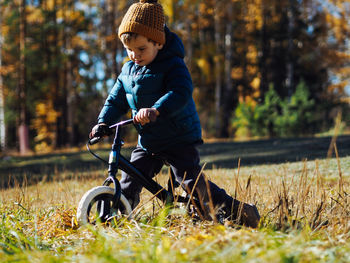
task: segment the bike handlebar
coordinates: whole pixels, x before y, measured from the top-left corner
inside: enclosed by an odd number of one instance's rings
[[[125,126],[133,123],[137,123],[133,120],[135,119],[127,119],[129,120],[122,121],[117,123],[110,126],[109,127],[110,129],[115,127],[118,126]]]
[[[131,124],[137,124],[137,122],[134,117],[131,119],[125,120],[114,124],[108,127],[110,129],[114,128],[118,126],[120,127],[125,126]],[[94,137],[88,141],[89,145],[91,145],[95,144],[99,142],[103,136],[108,135],[106,134],[102,134],[99,136]],[[153,112],[149,112],[149,114],[148,116],[151,122],[155,122],[157,118],[157,115]]]
[[[110,129],[114,128],[118,126],[125,126],[130,124],[135,123],[134,119],[127,119],[129,120],[122,121],[114,124],[110,126],[108,126],[108,129]],[[102,139],[103,135],[99,136],[97,136],[92,138],[88,140],[89,145],[92,145],[97,143]]]
[[[88,144],[91,145],[93,145],[99,142],[102,137],[95,137],[93,138],[88,140]]]

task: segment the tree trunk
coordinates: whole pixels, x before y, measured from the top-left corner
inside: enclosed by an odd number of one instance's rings
[[[288,45],[287,50],[286,77],[286,81],[287,95],[289,99],[292,95],[294,91],[294,70],[293,55],[294,47],[293,40],[293,36],[295,24],[295,6],[296,4],[294,0],[289,0],[289,7],[287,11],[288,23]]]
[[[65,100],[65,104],[67,107],[66,113],[67,127],[67,134],[68,136],[67,141],[70,146],[73,146],[75,142],[76,134],[74,126],[75,104],[76,99],[75,98],[75,87],[73,86],[72,61],[73,57],[72,38],[71,28],[68,24],[65,27],[63,36],[67,59],[66,60],[64,73],[65,77],[64,88],[66,96]],[[71,4],[72,1],[64,1],[64,20],[66,21],[69,19],[66,14],[67,10],[74,9],[74,4],[75,3]]]
[[[229,130],[231,114],[233,110],[235,105],[234,100],[233,87],[233,83],[231,74],[232,66],[232,49],[233,45],[232,41],[233,29],[233,23],[232,19],[233,13],[233,4],[230,0],[227,4],[228,5],[226,9],[227,11],[227,21],[230,21],[226,24],[225,45],[225,61],[224,66],[225,82],[224,91],[225,89],[224,95],[225,99],[224,103],[223,112],[222,129],[220,133],[221,137],[228,137],[229,135],[228,129]]]
[[[110,24],[108,5],[109,7],[109,2],[105,1],[100,2],[101,6],[100,7],[102,11],[102,16],[100,24],[98,29],[99,31],[100,44],[101,60],[103,63],[104,78],[103,81],[103,92],[107,94],[108,94],[107,79],[109,79],[112,73],[110,72],[112,71],[111,67],[109,67],[110,58],[109,56],[110,52],[108,44],[108,40],[107,36],[111,33],[110,31],[110,27],[109,22]]]
[[[263,0],[261,5],[262,13],[262,21],[263,21],[261,33],[261,55],[259,64],[260,64],[261,73],[260,94],[260,99],[263,100],[266,92],[267,92],[268,88],[268,67],[267,62],[269,47],[267,32],[267,26],[268,28],[267,21],[268,16],[267,11],[267,5],[264,0]]]
[[[108,12],[110,23],[109,21],[111,28],[111,32],[110,32],[113,37],[113,39],[111,42],[111,49],[113,61],[112,72],[112,79],[115,80],[117,79],[118,71],[118,67],[116,59],[118,47],[118,43],[117,30],[116,19],[117,15],[116,2],[115,0],[109,0],[107,6],[108,4]]]
[[[26,154],[30,151],[29,144],[28,116],[26,104],[26,71],[25,50],[26,28],[26,1],[22,0],[19,7],[20,19],[20,54],[19,77],[19,111],[20,109],[19,116],[19,127],[18,134],[19,138],[20,154]]]
[[[3,78],[1,72],[0,74],[0,150],[2,151],[6,150],[6,135],[5,116],[5,106],[4,93]],[[2,46],[3,42],[2,33],[2,15],[0,15],[0,70],[2,66]],[[3,14],[3,10],[1,10],[2,12]]]
[[[192,67],[193,49],[192,29],[191,27],[192,21],[190,18],[187,18],[187,20],[186,25],[185,23],[187,37],[186,38],[186,54],[185,61],[188,68],[191,73]]]
[[[222,94],[222,58],[221,54],[223,53],[222,46],[222,39],[223,37],[221,33],[220,26],[220,13],[222,6],[220,2],[216,2],[214,18],[215,34],[215,46],[216,50],[215,71],[215,116],[216,114],[215,123],[216,137],[221,137],[223,128],[222,126],[223,122],[223,110],[222,105],[223,107]]]
[[[67,92],[66,87],[62,84],[62,80],[64,73],[61,69],[62,57],[60,49],[61,49],[60,44],[60,26],[58,25],[57,16],[60,7],[58,6],[61,4],[58,0],[54,0],[51,20],[54,25],[51,33],[53,34],[53,39],[51,43],[53,50],[53,61],[51,61],[52,65],[52,77],[54,93],[53,101],[55,111],[59,114],[56,123],[56,141],[53,146],[55,147],[53,148],[65,146],[68,137],[67,134],[67,118],[66,120],[67,112],[67,107],[66,102]]]

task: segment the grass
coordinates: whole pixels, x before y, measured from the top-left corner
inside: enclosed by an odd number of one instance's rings
[[[245,262],[348,262],[350,255],[350,208],[349,204],[350,162],[342,146],[337,158],[328,158],[320,159],[310,157],[327,153],[328,146],[323,146],[317,155],[309,155],[310,161],[292,161],[301,157],[288,157],[280,164],[270,156],[282,157],[283,148],[273,149],[266,149],[268,160],[257,165],[248,164],[243,157],[241,161],[231,156],[230,163],[234,168],[224,165],[219,167],[218,163],[228,163],[229,158],[225,154],[234,148],[246,157],[254,154],[253,143],[228,143],[217,146],[225,156],[218,157],[206,144],[202,149],[203,159],[208,161],[212,169],[204,169],[207,176],[239,200],[256,204],[262,217],[259,228],[255,229],[197,221],[190,218],[180,209],[168,211],[148,193],[143,192],[141,211],[134,220],[121,220],[111,227],[100,226],[76,228],[75,219],[76,207],[83,193],[94,186],[101,184],[104,179],[104,171],[99,169],[91,171],[73,171],[67,168],[54,174],[50,180],[41,180],[33,185],[28,178],[14,183],[13,187],[0,189],[0,262]],[[256,142],[260,150],[255,150],[260,156],[264,156],[261,150],[263,142]],[[162,182],[166,181],[166,170],[157,179]],[[216,157],[221,158],[228,162],[215,162]],[[27,158],[29,163],[38,161]],[[283,141],[283,147],[287,146],[287,141]],[[305,147],[307,141],[301,141]],[[60,156],[52,155],[57,160]],[[291,147],[296,145],[290,141]]]

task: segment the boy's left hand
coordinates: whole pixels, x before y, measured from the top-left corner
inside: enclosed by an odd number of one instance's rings
[[[152,121],[152,122],[156,120],[157,116],[160,114],[158,110],[154,108],[143,108],[141,109],[140,109],[134,118],[134,120],[142,125],[142,126]]]

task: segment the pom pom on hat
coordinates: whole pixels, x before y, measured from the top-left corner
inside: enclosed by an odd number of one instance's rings
[[[154,41],[160,44],[165,44],[165,34],[164,30],[165,20],[164,12],[162,6],[155,0],[141,0],[137,3],[132,4],[124,16],[122,21],[119,27],[118,34],[119,38],[123,34],[128,32],[135,33],[142,35],[149,39]]]

